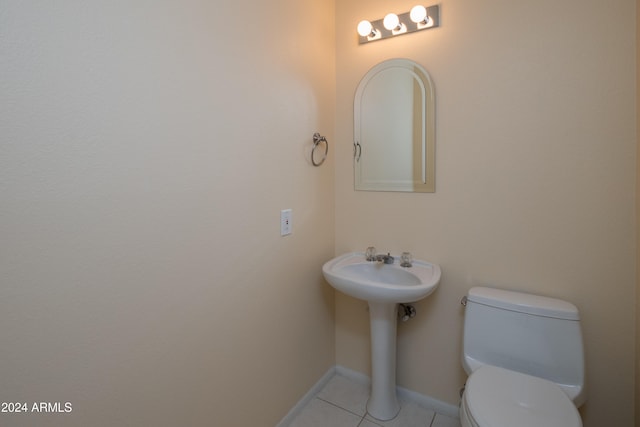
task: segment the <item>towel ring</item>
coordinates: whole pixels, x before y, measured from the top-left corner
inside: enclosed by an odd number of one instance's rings
[[[326,137],[322,136],[317,132],[313,134],[313,147],[311,151],[311,161],[313,165],[317,167],[323,164],[326,159],[328,152],[328,142]],[[315,151],[321,141],[325,143],[325,151],[323,156],[317,163],[314,156],[315,155]]]

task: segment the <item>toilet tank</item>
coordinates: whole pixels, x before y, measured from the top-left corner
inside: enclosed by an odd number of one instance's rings
[[[492,365],[543,378],[558,384],[579,407],[586,400],[584,351],[578,310],[573,304],[557,299],[516,292],[483,287],[475,287],[469,290],[466,300],[463,341],[463,367],[469,375],[483,365]]]

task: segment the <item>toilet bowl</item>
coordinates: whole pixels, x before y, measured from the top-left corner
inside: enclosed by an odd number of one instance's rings
[[[582,422],[577,408],[586,400],[584,352],[578,309],[572,304],[562,300],[518,292],[482,287],[471,288],[463,301],[465,312],[462,364],[469,376],[465,385],[460,408],[461,427],[582,427]]]
[[[461,427],[582,427],[582,423],[576,407],[560,387],[551,381],[497,367],[487,365],[476,370],[468,379],[461,405],[460,413]]]

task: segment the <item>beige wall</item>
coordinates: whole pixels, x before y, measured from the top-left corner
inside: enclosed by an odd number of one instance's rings
[[[337,89],[336,160],[336,253],[363,249],[372,244],[383,251],[411,251],[416,257],[439,263],[444,271],[439,291],[417,305],[418,317],[399,327],[398,378],[400,385],[455,405],[465,377],[460,365],[463,312],[458,301],[472,285],[489,285],[559,297],[573,302],[581,309],[586,347],[589,400],[582,410],[585,427],[632,425],[634,413],[635,269],[635,172],[636,168],[635,59],[635,1],[617,0],[604,4],[574,0],[533,2],[450,0],[441,1],[441,28],[358,47],[354,28],[360,19],[379,19],[388,11],[406,12],[415,4],[409,0],[336,2]],[[429,71],[436,87],[436,194],[354,192],[352,165],[352,98],[360,77],[377,62],[396,56],[414,59]],[[367,304],[336,294],[336,363],[369,374]]]
[[[1,416],[0,424],[16,426],[226,426],[275,425],[334,362],[333,293],[321,278],[320,262],[333,256],[333,159],[315,169],[307,158],[313,132],[319,131],[333,141],[335,93],[333,3],[320,0],[261,2],[152,1],[28,2],[7,0],[0,7],[0,326],[0,401],[71,401],[72,414]],[[283,239],[279,234],[279,212],[285,208],[293,208],[293,234]]]
[[[636,0],[636,100],[636,133],[637,143],[636,184],[636,235],[637,239],[636,248],[636,331],[635,339],[636,345],[635,390],[635,426],[640,427],[640,316],[638,313],[640,309],[640,274],[638,274],[638,268],[640,265],[640,235],[640,134],[637,127],[640,122],[640,92],[638,89],[640,86],[640,67],[638,66],[640,57],[640,27],[638,24],[640,21],[640,0]]]
[[[392,6],[381,0],[337,2],[335,47],[333,2],[280,0],[219,5],[193,0],[170,2],[27,3],[7,0],[0,15],[0,310],[0,401],[72,401],[72,414],[5,416],[14,425],[226,425],[273,425],[334,362],[369,373],[367,305],[339,294],[335,297],[335,357],[332,293],[320,276],[321,259],[374,244],[382,250],[410,250],[418,257],[442,264],[444,275],[440,290],[418,305],[419,317],[399,327],[399,384],[455,405],[464,376],[459,363],[462,314],[458,301],[470,286],[488,284],[567,298],[582,310],[587,351],[589,400],[583,410],[586,427],[631,424],[633,417],[635,226],[634,208],[635,140],[635,19],[631,0],[587,4],[578,1],[533,3],[441,1],[442,28],[357,47],[354,30],[357,20],[381,18]],[[352,96],[360,77],[377,62],[392,57],[409,57],[425,65],[435,83],[437,108],[437,192],[433,194],[368,193],[352,191]],[[310,135],[319,130],[332,142],[328,163],[315,169],[308,162]],[[277,218],[282,208],[294,209],[294,235],[280,238]],[[414,3],[402,0],[392,5],[396,13],[408,10]]]

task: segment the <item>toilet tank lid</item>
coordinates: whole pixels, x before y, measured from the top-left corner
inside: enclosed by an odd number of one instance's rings
[[[484,287],[475,287],[470,289],[467,296],[467,300],[476,303],[512,311],[520,312],[539,316],[571,320],[578,320],[580,319],[577,307],[569,302],[558,299],[492,288]]]

